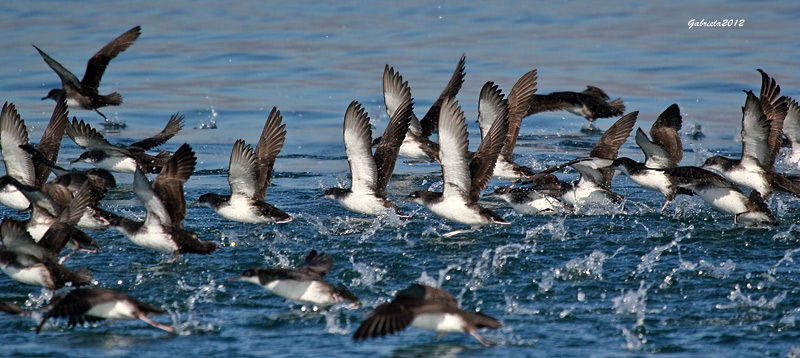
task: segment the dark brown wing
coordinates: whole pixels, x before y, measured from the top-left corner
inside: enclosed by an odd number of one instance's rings
[[[319,254],[316,250],[311,250],[306,258],[304,264],[297,270],[304,271],[314,274],[320,277],[322,277],[329,273],[333,265],[333,261],[332,257],[328,254],[323,253]]]
[[[437,128],[440,111],[443,101],[447,98],[452,98],[456,96],[460,89],[464,81],[465,71],[465,56],[463,53],[450,80],[445,88],[435,103],[431,107],[420,122],[422,130],[422,137],[428,138]]]
[[[118,300],[127,299],[126,295],[108,289],[94,288],[80,288],[71,291],[64,296],[52,298],[55,302],[50,310],[45,313],[41,322],[37,327],[36,332],[39,332],[48,319],[53,318],[69,318],[69,325],[83,324],[85,321],[92,322],[104,320],[107,317],[95,317],[86,315],[91,308],[97,305]]]
[[[162,170],[153,183],[153,191],[158,195],[166,209],[171,219],[172,225],[179,228],[183,227],[183,220],[186,214],[186,203],[184,194],[183,185],[193,173],[196,163],[196,159],[195,154],[188,144],[183,144],[170,158],[164,166]]]
[[[532,99],[537,89],[537,70],[535,69],[525,74],[519,79],[511,90],[507,99],[508,103],[508,133],[502,153],[503,157],[509,161],[513,159],[513,153],[519,133],[521,125],[523,119],[529,111]]]
[[[612,160],[616,159],[620,146],[626,141],[630,134],[638,116],[639,111],[634,111],[624,116],[615,122],[601,137],[590,152],[589,156],[599,158]]]
[[[57,159],[68,121],[68,113],[66,101],[66,96],[63,91],[57,100],[50,120],[46,128],[36,149],[51,163],[55,163]],[[36,185],[40,187],[46,182],[52,169],[46,163],[35,163],[35,173]]]
[[[554,92],[554,93],[543,95],[533,95],[531,99],[530,106],[525,116],[526,117],[537,113],[564,110],[582,105],[580,99],[581,94],[573,92]]]
[[[264,201],[267,188],[270,184],[273,171],[274,163],[284,144],[286,135],[285,124],[282,124],[282,115],[274,106],[262,131],[261,137],[255,148],[255,154],[258,161],[258,176],[256,184],[256,188],[255,199]]]
[[[84,91],[96,93],[105,70],[110,60],[114,58],[120,53],[130,47],[134,41],[138,38],[141,32],[140,26],[136,26],[118,37],[106,45],[100,50],[88,61],[86,71],[82,80],[81,85]]]
[[[481,193],[493,175],[493,171],[506,139],[508,128],[508,108],[506,104],[501,110],[496,119],[487,133],[469,164],[469,168],[471,177],[471,185],[468,200],[473,203],[478,201]]]
[[[377,170],[377,180],[375,190],[376,195],[382,197],[386,197],[386,188],[393,172],[399,151],[400,147],[404,140],[409,127],[413,112],[413,103],[410,96],[410,90],[403,95],[403,99],[391,119],[385,130],[380,143],[373,154]]]
[[[780,86],[762,70],[758,70],[762,77],[761,92],[760,90],[759,100],[763,112],[770,124],[770,128],[767,140],[769,150],[769,154],[766,158],[766,163],[760,163],[768,169],[774,169],[774,161],[781,147],[783,138],[783,126],[785,118],[788,112],[788,102],[786,96],[780,96]]]
[[[677,165],[682,160],[683,154],[683,149],[681,140],[678,134],[682,126],[682,118],[680,114],[680,110],[677,104],[673,104],[663,111],[659,116],[651,128],[649,133],[654,144],[658,145],[666,151],[674,165]]]
[[[141,149],[142,151],[146,151],[162,145],[165,143],[180,131],[183,127],[184,116],[178,113],[174,113],[170,118],[163,130],[157,134],[149,138],[131,144],[128,148],[131,149]]]
[[[352,336],[353,340],[364,340],[368,338],[376,338],[390,334],[394,334],[404,330],[410,325],[414,318],[414,314],[407,305],[415,303],[404,300],[400,300],[396,299],[389,303],[384,303],[376,307],[367,319],[361,323],[361,324]]]
[[[602,136],[590,152],[589,156],[599,158],[611,160],[616,159],[620,147],[626,141],[630,134],[638,116],[639,111],[634,111],[624,116],[615,122]],[[614,173],[614,170],[606,168],[600,170],[604,177],[603,188],[610,188]]]

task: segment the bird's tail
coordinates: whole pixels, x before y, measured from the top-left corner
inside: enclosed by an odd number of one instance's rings
[[[119,93],[115,92],[103,97],[106,106],[111,105],[112,105],[116,106],[121,104],[122,102],[122,97]]]

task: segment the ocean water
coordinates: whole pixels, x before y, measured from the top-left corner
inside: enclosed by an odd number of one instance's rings
[[[769,205],[782,225],[767,229],[744,229],[696,198],[679,198],[661,215],[662,196],[637,187],[625,177],[614,178],[614,190],[626,196],[624,206],[592,208],[574,215],[524,216],[488,197],[480,202],[514,223],[444,240],[439,234],[464,227],[440,218],[413,204],[401,205],[413,218],[370,218],[348,212],[329,201],[313,199],[327,187],[348,184],[348,168],[340,132],[344,111],[352,99],[362,102],[370,114],[377,135],[387,124],[380,83],[385,63],[396,68],[410,84],[418,115],[422,115],[442,90],[462,53],[466,55],[466,80],[458,98],[468,118],[472,150],[478,146],[477,99],[482,83],[493,80],[507,93],[519,75],[538,68],[540,93],[582,89],[591,83],[624,100],[629,111],[640,110],[638,125],[647,130],[660,112],[678,102],[684,121],[685,165],[697,165],[711,154],[738,155],[743,90],[759,91],[759,67],[779,81],[783,94],[800,98],[799,47],[795,29],[800,7],[792,2],[672,2],[668,5],[645,2],[370,2],[294,2],[142,1],[138,2],[16,1],[0,2],[0,100],[15,102],[36,143],[54,105],[39,99],[60,82],[32,47],[33,43],[81,77],[88,58],[110,40],[134,26],[142,25],[142,37],[109,65],[99,91],[122,93],[123,105],[102,110],[110,118],[128,123],[127,130],[106,135],[113,143],[130,143],[159,131],[173,112],[186,115],[186,128],[163,147],[169,151],[190,142],[198,157],[197,171],[185,186],[188,201],[208,192],[228,193],[227,166],[233,140],[240,138],[254,144],[273,105],[282,111],[288,133],[266,199],[295,217],[294,223],[260,226],[225,221],[206,208],[190,207],[185,227],[223,247],[210,256],[188,255],[172,264],[169,256],[137,247],[116,231],[91,233],[104,248],[96,254],[80,253],[66,262],[69,267],[90,267],[99,287],[112,288],[167,310],[155,320],[176,326],[179,334],[169,335],[140,321],[74,328],[49,324],[36,336],[36,318],[4,316],[0,323],[0,355],[21,357],[152,356],[501,357],[800,356],[800,276],[795,259],[800,251],[798,199],[777,195]],[[501,320],[503,328],[481,334],[498,345],[486,348],[469,336],[452,334],[434,341],[432,333],[412,328],[395,336],[355,343],[350,336],[369,311],[415,281],[438,285],[453,293],[465,310],[478,310]],[[328,281],[347,287],[363,300],[363,308],[321,311],[286,301],[254,285],[227,281],[249,267],[294,267],[313,249],[330,253],[336,260]],[[567,113],[545,113],[524,119],[516,153],[518,162],[538,169],[586,154],[598,137],[581,133],[585,120]],[[387,192],[395,200],[415,190],[441,187],[440,169],[437,165],[399,162]],[[37,310],[45,305],[51,294],[0,275],[0,298]],[[145,211],[131,191],[131,175],[116,175],[120,186],[108,195],[105,208],[141,220]],[[688,27],[689,20],[743,19],[743,27]],[[58,163],[66,165],[80,154],[80,148],[65,139]],[[102,119],[95,113],[75,108],[69,114],[98,125]],[[619,153],[640,160],[643,156],[631,139]],[[22,218],[26,215],[2,208],[2,215]],[[214,119],[219,129],[197,129]],[[596,126],[606,129],[614,120],[600,119]],[[508,183],[492,179],[487,191]],[[575,172],[566,172],[561,179],[577,178]]]

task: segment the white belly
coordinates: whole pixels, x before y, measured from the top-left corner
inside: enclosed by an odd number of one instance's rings
[[[427,155],[421,148],[419,142],[414,139],[409,140],[408,135],[404,140],[399,150],[399,156],[407,158],[419,159],[428,160],[433,159]]]
[[[701,191],[693,190],[694,192],[710,205],[719,211],[734,215],[748,211],[746,204],[749,199],[740,192],[728,189],[728,188],[715,188],[705,188]]]
[[[411,326],[423,329],[440,333],[458,333],[465,332],[465,323],[460,315],[452,314],[422,314],[416,316],[411,323]]]
[[[15,187],[11,185],[7,185],[0,190],[0,204],[13,209],[18,210],[23,210],[27,209],[30,205],[30,203],[26,197]]]
[[[561,210],[565,206],[556,198],[545,195],[539,195],[539,196],[524,203],[516,203],[509,201],[509,203],[513,209],[523,214],[551,214]]]
[[[162,225],[153,225],[151,226],[142,226],[138,232],[134,233],[125,233],[134,244],[147,248],[164,252],[173,253],[179,249],[175,243],[163,229]]]
[[[589,184],[587,185],[579,185],[564,193],[562,197],[563,201],[569,205],[578,207],[583,206],[590,205],[605,204],[609,202],[608,196],[604,190],[597,186]]]
[[[257,208],[250,206],[250,200],[241,196],[231,196],[231,198],[227,205],[222,206],[216,211],[218,215],[229,220],[247,223],[260,224],[272,222],[270,218],[258,215]]]
[[[267,284],[265,288],[277,295],[285,298],[312,304],[324,307],[332,305],[336,303],[329,291],[328,287],[319,281],[305,281],[283,280],[276,280]]]
[[[747,170],[743,168],[741,169],[729,172],[723,172],[724,176],[733,183],[739,186],[756,190],[764,196],[768,193],[770,193],[770,186],[763,175],[763,172],[754,170]]]
[[[662,171],[644,170],[640,175],[629,176],[632,181],[645,188],[657,191],[666,196],[669,192],[669,186],[671,185],[666,175]]]
[[[111,157],[96,163],[96,166],[100,168],[105,169],[109,171],[123,173],[134,173],[137,167],[136,163],[134,159],[129,157],[124,158],[122,157]]]
[[[126,320],[139,319],[135,312],[136,312],[136,307],[128,301],[115,301],[111,302],[96,305],[89,309],[86,314],[91,316],[112,319],[119,319]]]
[[[362,194],[352,193],[346,196],[343,200],[338,202],[346,209],[358,213],[369,215],[379,215],[387,212],[387,210],[393,210],[384,206],[382,201],[373,195],[369,194]]]
[[[37,264],[20,269],[15,267],[10,266],[2,267],[2,269],[8,276],[17,281],[29,285],[48,287],[53,287],[54,285],[49,273],[43,264]]]
[[[462,200],[458,200],[455,198],[451,198],[454,200],[446,200],[433,204],[428,208],[435,214],[446,219],[475,227],[480,227],[489,224],[489,220],[485,218],[474,208],[469,206]]]

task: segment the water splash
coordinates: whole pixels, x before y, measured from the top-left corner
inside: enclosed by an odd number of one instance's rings
[[[785,291],[768,300],[765,296],[761,296],[757,299],[753,299],[751,295],[747,295],[742,292],[740,286],[737,284],[727,297],[730,302],[731,303],[725,304],[720,303],[714,306],[718,309],[747,308],[763,308],[773,310],[787,297],[787,291]]]
[[[633,275],[637,276],[645,272],[652,272],[653,268],[665,251],[674,247],[678,246],[681,241],[685,238],[691,238],[691,230],[693,229],[693,225],[692,225],[682,231],[689,231],[683,235],[679,235],[681,231],[674,233],[676,238],[666,245],[657,246],[648,253],[641,257],[641,261]]]
[[[353,279],[350,284],[351,287],[355,287],[364,286],[369,287],[382,280],[387,271],[386,269],[364,263],[357,263],[352,256],[350,260],[354,270],[359,273],[359,277]]]
[[[630,315],[636,315],[637,320],[635,326],[643,326],[646,313],[646,304],[647,292],[651,285],[645,285],[645,281],[641,281],[638,289],[634,291],[623,291],[622,295],[618,297],[612,298],[614,308],[617,314]]]

